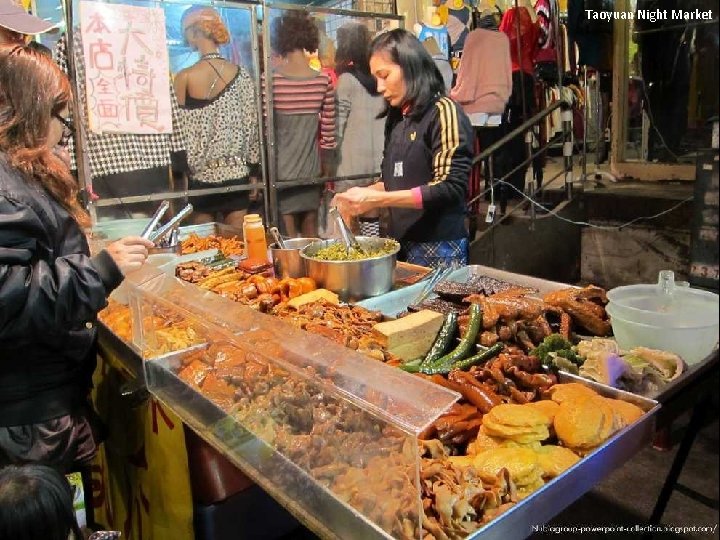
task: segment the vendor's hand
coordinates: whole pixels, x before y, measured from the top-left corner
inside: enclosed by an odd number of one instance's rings
[[[377,190],[365,187],[354,187],[342,193],[337,194],[333,199],[331,205],[336,206],[345,219],[346,216],[354,217],[365,213],[378,207],[378,196],[381,194]]]
[[[124,276],[131,272],[138,269],[144,264],[148,257],[148,249],[154,246],[152,242],[138,236],[129,236],[116,241],[108,245],[106,249]]]

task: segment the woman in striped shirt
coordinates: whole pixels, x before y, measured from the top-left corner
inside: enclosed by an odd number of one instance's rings
[[[272,24],[272,44],[274,51],[282,57],[280,65],[273,71],[272,86],[275,140],[276,144],[276,171],[278,184],[295,180],[319,177],[322,168],[321,163],[335,150],[335,92],[328,75],[310,69],[305,51],[312,52],[318,49],[319,32],[308,13],[293,11],[275,19]],[[285,234],[294,237],[300,235],[307,237],[317,236],[318,217],[322,185],[307,185],[278,190],[278,202]]]

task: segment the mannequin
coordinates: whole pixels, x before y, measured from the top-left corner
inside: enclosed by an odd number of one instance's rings
[[[434,39],[439,50],[446,60],[450,58],[450,37],[447,29],[443,24],[440,16],[435,8],[431,6],[426,8],[425,12],[425,16],[422,23],[416,24],[413,29],[419,41],[424,42],[430,38]]]
[[[260,162],[260,154],[256,100],[253,82],[248,72],[222,56],[219,47],[230,42],[230,35],[219,13],[210,7],[193,7],[184,12],[182,18],[183,35],[188,45],[201,55],[198,62],[175,75],[174,84],[177,99],[182,108],[181,121],[185,130],[189,170],[188,183],[190,189],[208,189],[248,183],[251,169]],[[194,206],[194,223],[215,222],[220,214],[226,224],[240,228],[250,202],[248,191],[232,193],[221,193],[191,197],[190,201]]]
[[[438,68],[443,78],[446,93],[449,93],[452,86],[453,76],[453,71],[449,61],[447,55],[441,51],[434,37],[431,36],[426,39],[422,40],[422,44],[431,56],[435,64]]]
[[[462,51],[467,34],[469,33],[472,20],[472,7],[464,2],[464,0],[447,0],[444,4],[438,7],[438,13],[442,23],[446,25],[450,38],[452,52],[455,53]]]

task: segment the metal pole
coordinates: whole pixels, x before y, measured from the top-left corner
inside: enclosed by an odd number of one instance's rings
[[[520,75],[521,97],[522,103],[523,121],[527,121],[527,106],[525,98],[525,82],[522,67],[522,51],[521,49],[522,43],[520,31],[520,14],[518,0],[514,0],[515,16],[516,43],[517,51],[517,55]]]
[[[528,159],[528,164],[526,172],[526,178],[529,177],[529,182],[526,182],[526,190],[530,199],[534,201],[536,192],[536,183],[534,180],[533,153],[533,144],[534,134],[533,127],[527,131],[525,136]],[[534,224],[536,216],[536,209],[534,204],[530,203],[530,215],[531,219],[529,228],[530,232],[534,230]]]
[[[278,197],[276,186],[277,178],[277,151],[274,126],[273,93],[273,71],[270,64],[271,52],[271,46],[269,16],[269,9],[264,1],[262,5],[263,13],[263,62],[262,71],[265,75],[265,83],[266,97],[264,101],[266,114],[267,158],[267,164],[266,193],[269,200],[268,218],[273,226],[279,226],[280,220]]]
[[[553,103],[549,106],[535,115],[519,126],[505,134],[498,140],[481,151],[478,155],[473,158],[473,165],[485,159],[490,155],[493,154],[510,141],[524,132],[549,114],[567,104],[564,100],[560,100]]]
[[[565,176],[565,188],[567,200],[571,200],[573,195],[573,153],[572,130],[572,111],[570,106],[564,106],[561,115],[562,120],[563,138],[563,153]]]
[[[266,139],[265,134],[265,125],[263,113],[262,87],[261,80],[262,65],[259,53],[259,42],[257,34],[257,15],[254,7],[250,7],[251,23],[251,38],[253,61],[256,67],[256,99],[259,121],[258,128],[258,132],[260,148],[260,160],[263,189],[263,199],[265,218],[269,222],[272,218],[270,211],[270,203],[268,193],[268,169],[266,161],[267,151],[265,143]]]
[[[89,164],[84,119],[84,96],[80,95],[76,66],[74,17],[72,0],[63,0],[63,6],[66,24],[66,51],[67,71],[73,95],[74,105],[71,110],[76,128],[74,138],[75,160],[79,184],[84,190],[87,195],[87,199],[84,203],[90,215],[92,224],[97,223],[97,215],[96,208],[90,196],[92,192],[92,174]]]
[[[582,168],[582,176],[583,188],[587,178],[587,138],[589,97],[590,93],[588,87],[587,66],[583,66],[583,78],[584,94],[585,101],[583,109],[583,145]]]
[[[595,170],[597,171],[600,165],[601,151],[601,143],[604,143],[603,113],[602,96],[600,89],[600,71],[596,68],[593,89],[593,94],[595,97],[596,125],[595,142]]]
[[[495,195],[494,190],[495,182],[493,162],[493,157],[491,154],[488,158],[488,176],[490,180],[490,204],[493,205],[495,204]]]
[[[562,100],[563,77],[564,73],[563,64],[564,58],[560,36],[560,17],[559,6],[557,0],[551,0],[552,20],[554,40],[556,52],[556,56],[558,75],[558,86],[560,89],[560,96]]]

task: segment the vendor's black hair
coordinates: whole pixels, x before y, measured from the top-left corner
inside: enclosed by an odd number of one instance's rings
[[[400,66],[402,70],[406,89],[405,101],[410,104],[409,116],[416,118],[422,115],[434,98],[445,94],[444,81],[433,59],[418,39],[411,33],[403,29],[394,29],[376,37],[370,47],[370,57],[385,50],[389,54],[392,61]]]
[[[11,465],[0,469],[0,540],[67,540],[71,531],[78,539],[83,537],[77,523],[73,507],[73,495],[69,483],[61,473],[47,466],[31,464],[20,466]]]

